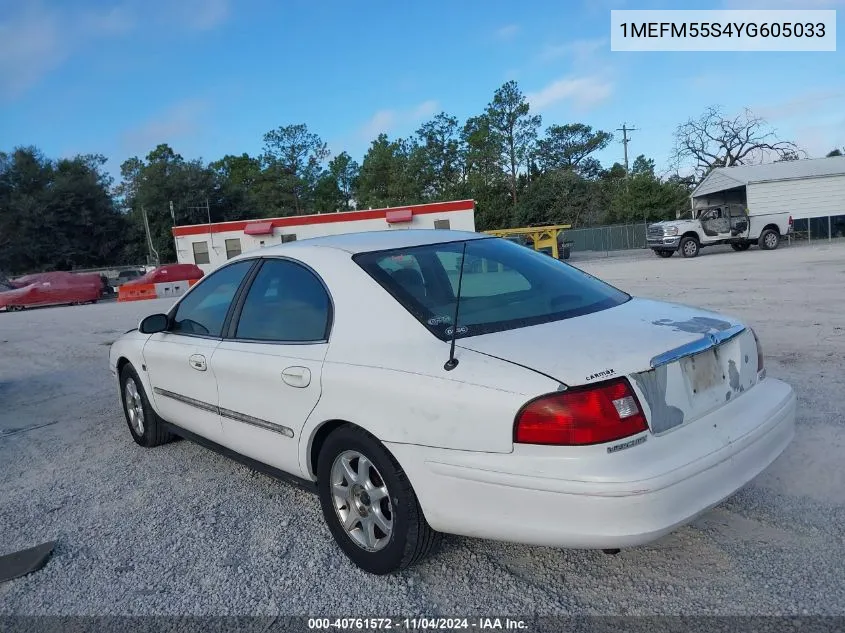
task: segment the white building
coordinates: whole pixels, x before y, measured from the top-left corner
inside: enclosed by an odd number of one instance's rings
[[[278,243],[336,234],[401,228],[420,229],[446,229],[475,231],[475,203],[472,199],[401,207],[239,221],[173,227],[172,232],[174,237],[178,263],[194,263],[207,273],[231,258],[244,252]]]
[[[845,215],[845,157],[826,158],[789,161],[758,165],[745,165],[713,169],[702,181],[691,194],[693,209],[718,204],[736,203],[743,204],[755,214],[790,213],[794,219],[823,218]]]

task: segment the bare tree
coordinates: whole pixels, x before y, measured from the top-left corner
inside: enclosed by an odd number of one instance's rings
[[[725,115],[719,106],[711,106],[698,118],[692,118],[676,128],[673,158],[678,166],[693,163],[696,181],[700,181],[712,168],[748,164],[758,164],[772,158],[776,160],[794,159],[803,153],[794,142],[778,140],[775,130],[762,118],[755,115],[749,108],[732,118]]]

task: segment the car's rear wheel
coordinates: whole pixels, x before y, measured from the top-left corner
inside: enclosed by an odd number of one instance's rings
[[[732,249],[738,252],[745,251],[749,249],[751,245],[749,242],[740,242],[738,243],[732,243],[731,245]]]
[[[335,540],[350,560],[363,570],[375,574],[386,574],[405,569],[428,555],[439,542],[439,534],[428,525],[410,482],[401,467],[381,443],[361,429],[352,425],[344,425],[331,433],[321,448],[318,459],[318,489],[323,515]]]
[[[681,240],[679,248],[684,258],[690,258],[696,257],[699,253],[700,247],[698,240],[692,237],[686,237]]]
[[[674,255],[674,251],[670,250],[655,250],[654,252],[659,256],[663,258],[669,258],[673,256]]]
[[[150,448],[166,443],[172,439],[172,435],[166,428],[163,422],[152,409],[140,379],[133,366],[127,363],[120,372],[121,397],[125,416],[131,434],[136,443],[142,446]]]
[[[760,235],[758,243],[759,247],[764,250],[773,250],[778,247],[780,239],[778,232],[770,228],[764,230]]]

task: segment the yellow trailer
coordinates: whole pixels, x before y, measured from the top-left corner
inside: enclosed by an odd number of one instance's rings
[[[485,231],[484,233],[518,242],[520,237],[528,240],[536,251],[545,252],[557,259],[561,259],[559,246],[563,231],[571,228],[571,225],[546,225],[509,229],[501,229]],[[569,255],[568,245],[563,246],[563,259],[568,259]]]

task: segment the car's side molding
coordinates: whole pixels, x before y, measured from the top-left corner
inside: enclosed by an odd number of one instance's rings
[[[259,418],[221,407],[170,391],[156,387],[154,389],[155,394],[172,399],[187,405],[212,413],[216,413],[222,417],[261,428],[268,431],[275,432],[290,438],[294,438],[294,431],[288,427],[273,423]]]

